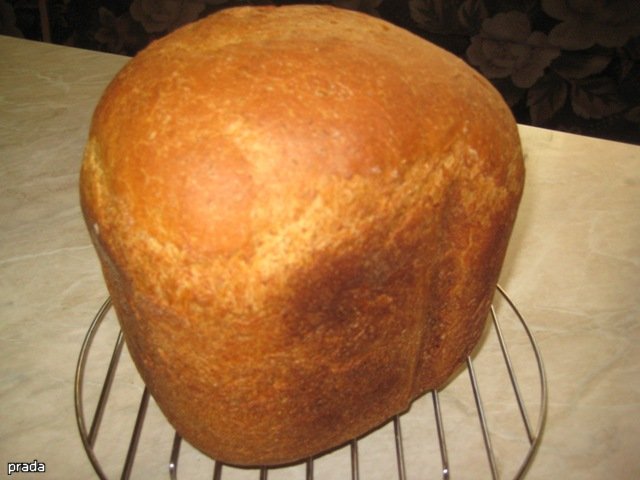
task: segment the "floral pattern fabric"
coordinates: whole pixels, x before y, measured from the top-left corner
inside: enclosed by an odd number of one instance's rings
[[[640,0],[329,0],[304,3],[322,3],[360,11],[383,18],[433,42],[465,60],[493,83],[511,107],[517,122],[640,144]],[[303,3],[292,1],[186,0],[48,0],[47,27],[53,42],[132,56],[151,41],[183,25],[230,6],[241,5]],[[0,0],[0,34],[42,39],[44,27],[37,0]]]
[[[470,46],[466,51],[467,57],[471,64],[476,66],[487,78],[501,78],[510,77],[515,86],[524,89],[532,87],[543,75],[553,60],[560,55],[560,49],[549,43],[546,35],[540,31],[532,32],[529,18],[522,12],[512,11],[507,13],[500,13],[493,17],[484,20],[479,33],[472,37]]]

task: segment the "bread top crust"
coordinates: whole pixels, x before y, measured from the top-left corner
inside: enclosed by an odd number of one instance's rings
[[[523,167],[518,135],[511,112],[491,85],[457,58],[403,30],[378,19],[326,6],[230,8],[155,42],[128,63],[108,87],[95,112],[81,175],[82,205],[96,243],[136,282],[139,288],[168,305],[192,308],[194,300],[206,305],[206,298],[194,299],[190,286],[209,282],[212,294],[223,294],[232,305],[240,294],[256,304],[267,281],[272,289],[284,270],[322,252],[325,246],[366,249],[360,234],[374,230],[382,218],[396,218],[427,197],[436,203],[448,169],[490,183],[485,192],[519,192],[522,187]],[[453,161],[453,150],[465,149],[469,162]],[[242,293],[233,280],[247,273]]]

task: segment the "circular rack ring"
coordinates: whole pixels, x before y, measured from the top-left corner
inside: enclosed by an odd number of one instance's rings
[[[433,472],[429,478],[458,478],[471,474],[471,478],[523,478],[535,456],[545,425],[547,406],[547,383],[541,354],[531,331],[516,306],[501,287],[497,285],[497,293],[483,339],[456,377],[439,391],[431,391],[414,401],[409,409],[375,430],[331,452],[285,467],[238,468],[210,459],[189,445],[173,430],[154,404],[153,399],[137,374],[128,355],[123,356],[124,339],[111,308],[111,300],[107,299],[94,317],[83,341],[76,368],[74,390],[76,418],[82,443],[98,477],[105,480],[118,476],[122,479],[134,478],[136,473],[142,478],[157,478],[149,474],[155,467],[174,480],[178,478],[178,467],[196,469],[211,468],[214,480],[226,480],[256,478],[266,480],[271,476],[283,479],[348,478],[355,480],[424,478],[425,470]],[[94,370],[106,371],[103,382],[86,380],[89,355],[96,349],[103,351]],[[86,419],[85,396],[89,387],[96,405],[88,428]],[[99,433],[105,431],[106,443],[101,454],[97,446]],[[143,435],[143,425],[153,424],[149,439]],[[118,368],[130,370],[125,379],[119,379]],[[103,421],[110,408],[116,420]],[[101,332],[110,320],[112,335]],[[133,424],[131,432],[122,430],[122,423]],[[113,448],[114,444],[127,446],[126,453]],[[537,412],[535,423],[530,418],[529,411]],[[523,373],[524,382],[519,382],[516,373]],[[509,349],[506,338],[517,347]],[[158,455],[164,447],[167,456]],[[344,472],[335,477],[341,467]],[[155,433],[164,429],[165,435]],[[208,468],[202,464],[213,462]]]

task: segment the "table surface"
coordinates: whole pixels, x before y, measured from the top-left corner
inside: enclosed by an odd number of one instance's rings
[[[523,126],[521,133],[527,168],[525,193],[500,282],[526,318],[544,358],[548,384],[548,417],[540,446],[526,477],[532,479],[565,478],[640,478],[640,216],[640,147]],[[103,88],[128,58],[0,36],[0,452],[0,478],[7,473],[7,462],[45,462],[47,471],[32,478],[93,478],[95,474],[81,444],[74,413],[73,382],[79,350],[91,319],[107,294],[100,270],[81,217],[77,192],[78,172],[91,115]],[[473,472],[452,470],[452,478],[477,478]],[[105,443],[103,455],[110,456],[109,443]],[[491,379],[485,388],[491,398]],[[327,478],[346,478],[329,472]]]

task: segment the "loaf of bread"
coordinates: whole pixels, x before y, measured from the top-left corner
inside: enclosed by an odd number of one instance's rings
[[[443,386],[477,344],[484,328],[522,191],[524,171],[520,142],[512,113],[491,85],[456,57],[398,27],[367,15],[325,6],[234,7],[184,27],[150,45],[128,63],[107,88],[95,111],[81,171],[81,205],[129,351],[144,381],[166,418],[187,441],[216,460],[239,465],[272,465],[296,461],[326,451],[368,431],[410,406],[412,400],[429,390]]]

